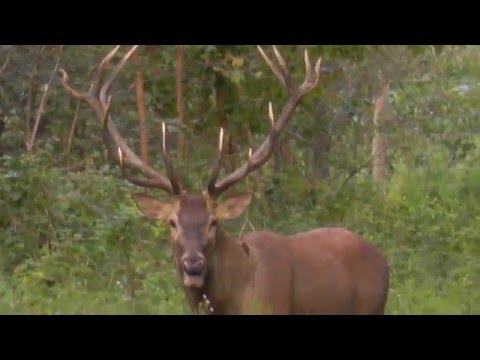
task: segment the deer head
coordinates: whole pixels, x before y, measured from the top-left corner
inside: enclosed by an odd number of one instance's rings
[[[111,120],[109,112],[111,101],[110,91],[113,83],[129,58],[138,46],[133,46],[113,68],[111,75],[105,80],[106,66],[118,50],[118,45],[102,61],[89,91],[84,93],[74,90],[69,83],[67,72],[61,69],[62,83],[68,94],[89,104],[94,111],[98,120],[103,124],[103,134],[110,158],[117,163],[128,181],[141,187],[161,189],[170,195],[170,200],[164,201],[145,194],[136,193],[132,196],[142,214],[148,218],[168,222],[170,229],[175,259],[185,287],[201,289],[204,285],[209,266],[209,260],[214,252],[219,221],[235,218],[242,214],[251,202],[251,194],[244,194],[219,201],[218,197],[226,190],[266,163],[271,156],[279,136],[301,99],[316,86],[319,80],[321,59],[319,59],[313,69],[307,51],[305,51],[306,76],[302,84],[298,86],[294,85],[284,59],[274,46],[275,63],[266,54],[262,48],[258,47],[259,52],[288,93],[288,98],[279,116],[275,119],[272,104],[269,102],[268,115],[270,122],[270,131],[262,144],[253,153],[250,149],[247,161],[241,167],[219,180],[223,142],[223,129],[219,129],[218,154],[213,164],[209,181],[204,191],[196,193],[186,192],[176,175],[166,144],[166,126],[162,124],[162,149],[161,154],[165,167],[166,177],[142,161],[128,146]],[[133,176],[128,170],[140,173],[142,177]]]

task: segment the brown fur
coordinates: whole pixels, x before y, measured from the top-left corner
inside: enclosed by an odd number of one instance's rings
[[[384,314],[389,284],[389,268],[383,256],[371,245],[352,232],[341,228],[323,228],[288,236],[283,236],[270,232],[255,232],[247,234],[241,239],[228,239],[221,232],[217,240],[219,246],[216,251],[212,266],[213,274],[206,293],[212,304],[216,314],[253,314],[257,313],[278,314],[363,314],[367,315]],[[241,246],[241,241],[248,245],[249,252],[248,256]]]

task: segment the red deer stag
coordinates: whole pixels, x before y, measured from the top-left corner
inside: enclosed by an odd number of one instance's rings
[[[61,70],[63,84],[68,94],[89,104],[103,125],[104,137],[110,157],[117,163],[128,181],[139,186],[161,189],[172,196],[169,201],[163,201],[145,194],[132,194],[133,198],[142,214],[151,219],[167,221],[170,227],[172,246],[175,263],[186,298],[192,310],[198,312],[201,305],[209,305],[208,311],[212,314],[384,314],[389,285],[389,265],[377,249],[358,235],[344,228],[320,228],[291,235],[282,235],[268,231],[252,232],[240,238],[229,237],[221,228],[219,221],[237,218],[250,204],[251,194],[232,196],[223,201],[218,201],[218,196],[268,161],[281,132],[301,99],[317,85],[320,75],[320,58],[313,68],[307,51],[305,51],[306,78],[300,86],[295,85],[280,52],[273,46],[276,62],[272,61],[259,46],[260,53],[287,92],[288,98],[276,122],[270,102],[268,111],[271,126],[269,134],[255,153],[250,151],[248,159],[241,167],[219,180],[224,129],[220,129],[218,155],[215,159],[206,191],[192,194],[185,191],[176,175],[166,144],[165,124],[163,124],[163,145],[161,153],[167,178],[142,161],[128,146],[111,120],[109,112],[111,101],[110,91],[115,79],[137,46],[133,46],[113,68],[111,76],[105,79],[106,66],[118,50],[118,46],[102,60],[90,91],[83,93],[74,90],[69,82],[67,72]],[[143,177],[134,177],[127,169],[142,173]]]

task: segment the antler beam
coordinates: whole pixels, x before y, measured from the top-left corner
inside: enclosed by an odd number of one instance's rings
[[[307,49],[305,50],[304,57],[305,61],[306,75],[302,84],[298,86],[294,85],[290,74],[287,69],[286,62],[274,45],[273,49],[276,59],[276,63],[270,59],[259,45],[258,50],[272,71],[279,80],[288,93],[288,98],[276,122],[271,101],[269,104],[268,113],[271,126],[269,134],[257,150],[252,155],[250,150],[248,161],[239,168],[222,179],[218,181],[220,170],[223,142],[223,129],[220,130],[219,143],[219,154],[213,165],[207,188],[210,196],[217,197],[227,189],[244,178],[250,173],[260,167],[270,159],[280,134],[287,122],[291,117],[302,98],[317,86],[320,76],[321,58],[318,59],[313,70]]]
[[[111,98],[110,91],[119,74],[133,53],[139,46],[135,45],[123,56],[120,62],[114,66],[109,77],[105,81],[106,73],[106,69],[112,59],[121,46],[116,46],[101,62],[95,77],[88,92],[80,92],[74,89],[70,84],[68,75],[64,69],[59,70],[62,77],[62,84],[68,94],[74,98],[87,103],[94,111],[97,118],[103,126],[103,136],[110,158],[116,162],[120,167],[124,176],[133,184],[145,187],[159,188],[171,194],[178,194],[183,191],[180,183],[175,173],[173,165],[166,146],[166,134],[165,123],[162,127],[162,156],[168,177],[165,177],[139,158],[130,148],[125,141],[112,121],[109,113],[111,102]],[[141,173],[145,178],[141,178],[132,176],[126,172],[126,168],[136,171]]]

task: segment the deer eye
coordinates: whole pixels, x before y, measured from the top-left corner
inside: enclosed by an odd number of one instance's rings
[[[177,225],[176,227],[176,224],[174,220],[170,220],[169,223],[169,224],[172,229],[176,229]]]
[[[212,228],[216,226],[217,224],[217,219],[216,221],[215,219],[210,222],[210,227]]]

